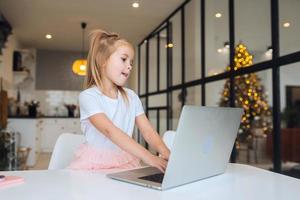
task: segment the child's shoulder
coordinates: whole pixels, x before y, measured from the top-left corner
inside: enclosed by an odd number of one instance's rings
[[[123,87],[123,88],[126,92],[128,96],[133,97],[138,95],[135,93],[136,92],[131,89]]]
[[[80,92],[79,96],[81,97],[86,96],[96,96],[101,93],[100,92],[100,91],[96,89],[98,88],[94,87],[91,87],[89,88],[88,88]]]

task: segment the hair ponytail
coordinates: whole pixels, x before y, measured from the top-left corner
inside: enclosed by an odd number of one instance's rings
[[[127,45],[131,46],[133,48],[131,44],[124,39],[120,38],[120,36],[116,33],[110,33],[103,30],[98,29],[91,32],[90,35],[90,42],[89,51],[87,59],[87,74],[85,79],[84,88],[89,88],[93,86],[97,86],[99,88],[103,89],[103,81],[102,83],[103,78],[101,72],[101,71],[109,58],[118,47],[116,44],[120,42]],[[116,86],[127,103],[128,101],[128,97],[126,92],[122,86]]]

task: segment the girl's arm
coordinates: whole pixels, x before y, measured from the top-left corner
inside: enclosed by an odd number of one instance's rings
[[[150,145],[151,146],[155,148],[165,160],[167,160],[169,159],[170,151],[162,140],[158,133],[154,130],[151,124],[145,114],[143,114],[136,117],[136,122],[137,126],[141,132],[144,138]]]
[[[158,157],[153,155],[143,147],[135,141],[120,129],[113,124],[110,119],[108,119],[106,115],[102,113],[99,113],[89,117],[90,122],[102,133],[114,143],[120,147],[120,148],[129,153],[139,158],[144,162],[147,164],[157,168],[163,172],[165,171],[167,163],[164,159]]]

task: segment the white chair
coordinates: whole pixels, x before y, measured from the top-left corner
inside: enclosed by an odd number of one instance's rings
[[[84,135],[80,135],[69,133],[62,133],[58,138],[54,147],[54,148],[50,161],[48,168],[49,170],[62,169],[63,169],[69,166],[70,162],[74,159],[74,153],[77,148],[83,143],[85,142],[85,138]]]
[[[176,132],[174,131],[169,131],[171,130],[167,131],[166,131],[163,136],[163,138],[162,138],[167,147],[171,150],[172,148],[173,143]]]

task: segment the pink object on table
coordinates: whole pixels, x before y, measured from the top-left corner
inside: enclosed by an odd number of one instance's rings
[[[15,176],[5,176],[5,179],[0,181],[0,189],[8,186],[12,186],[17,185],[24,182],[24,178],[23,177]]]

